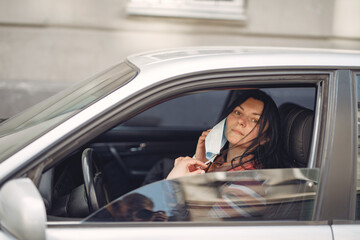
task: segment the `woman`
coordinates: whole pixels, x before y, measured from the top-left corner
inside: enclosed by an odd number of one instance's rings
[[[278,167],[278,161],[277,154],[278,152],[280,120],[278,109],[272,98],[262,91],[258,90],[246,90],[232,103],[223,116],[227,116],[225,122],[224,135],[227,142],[215,159],[209,165],[205,164],[209,160],[206,158],[205,139],[211,129],[203,132],[198,141],[195,155],[193,158],[187,157],[176,158],[174,167],[166,179],[171,179],[179,177],[198,174],[215,171],[237,171],[255,169]]]

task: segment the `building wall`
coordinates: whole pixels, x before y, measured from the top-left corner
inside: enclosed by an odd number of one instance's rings
[[[360,14],[359,0],[248,0],[246,10],[247,20],[243,22],[214,21],[189,19],[128,16],[125,11],[126,0],[63,0],[59,1],[47,0],[28,1],[18,0],[0,0],[0,102],[0,118],[7,118],[69,85],[87,78],[100,71],[124,59],[127,55],[149,50],[187,46],[214,45],[273,46],[356,49],[360,49]]]

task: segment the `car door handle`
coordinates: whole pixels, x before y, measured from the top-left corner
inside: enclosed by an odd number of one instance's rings
[[[130,148],[131,153],[132,152],[136,152],[143,151],[146,147],[146,143],[140,143],[139,146],[133,147]]]

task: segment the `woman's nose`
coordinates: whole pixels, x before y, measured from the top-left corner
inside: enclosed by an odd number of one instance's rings
[[[238,121],[239,125],[245,127],[246,125],[246,120],[244,116],[240,116],[238,119]]]

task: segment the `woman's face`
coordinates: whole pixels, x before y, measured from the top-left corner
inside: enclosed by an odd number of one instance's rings
[[[258,136],[259,130],[259,126],[258,122],[262,113],[264,106],[264,102],[260,101],[253,98],[248,98],[247,100],[238,106],[228,115],[226,125],[226,130],[225,135],[231,146],[232,145],[241,146],[244,149],[251,145],[252,140]]]

